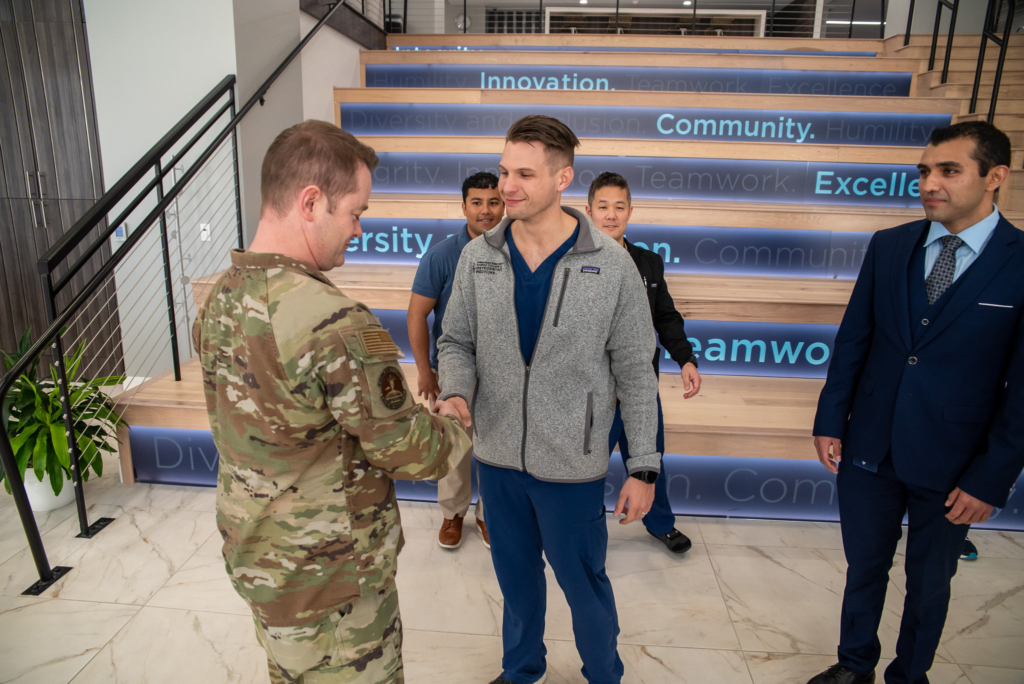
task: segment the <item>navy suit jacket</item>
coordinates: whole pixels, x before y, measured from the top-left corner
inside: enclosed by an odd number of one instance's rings
[[[945,307],[915,344],[912,339],[907,271],[914,249],[930,222],[925,219],[875,233],[871,241],[837,335],[825,385],[819,399],[813,435],[841,438],[843,466],[850,461],[875,466],[891,451],[896,473],[907,483],[947,493],[957,487],[991,505],[1003,508],[1024,464],[1024,235],[1002,217],[984,250],[960,278]]]

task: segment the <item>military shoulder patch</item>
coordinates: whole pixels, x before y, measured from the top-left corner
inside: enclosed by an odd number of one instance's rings
[[[358,334],[364,350],[367,355],[375,357],[397,355],[401,354],[399,347],[395,344],[388,331],[381,329],[367,329],[359,332]]]
[[[388,366],[383,369],[378,379],[378,384],[381,400],[385,407],[391,410],[396,410],[402,407],[405,403],[408,393],[405,384],[404,376],[399,369],[394,366]]]

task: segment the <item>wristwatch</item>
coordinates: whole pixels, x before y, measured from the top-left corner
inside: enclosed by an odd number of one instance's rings
[[[688,363],[692,363],[695,367],[699,367],[698,361],[696,356],[691,354],[689,358],[680,365],[680,368]]]
[[[630,477],[637,479],[646,484],[651,484],[655,483],[658,477],[659,473],[654,471],[638,471],[630,474]]]

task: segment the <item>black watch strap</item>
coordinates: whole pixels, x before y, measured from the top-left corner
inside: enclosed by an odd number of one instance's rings
[[[637,479],[647,484],[651,484],[655,483],[658,477],[658,472],[652,471],[638,471],[630,474],[630,477]]]

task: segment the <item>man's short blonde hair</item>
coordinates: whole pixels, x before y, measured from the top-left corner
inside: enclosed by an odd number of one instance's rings
[[[357,169],[363,164],[371,173],[379,161],[373,149],[358,141],[355,137],[333,125],[322,121],[310,120],[282,131],[270,146],[263,160],[261,174],[262,216],[269,208],[282,216],[287,214],[298,193],[304,188],[311,185],[317,186],[328,198],[328,211],[333,211],[336,200],[355,190]]]

